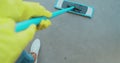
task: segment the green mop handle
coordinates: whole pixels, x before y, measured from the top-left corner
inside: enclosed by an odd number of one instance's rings
[[[33,18],[32,19],[23,21],[16,24],[16,28],[15,31],[18,32],[19,32],[26,29],[32,24],[38,25],[41,21],[47,19],[51,19],[65,13],[66,12],[71,10],[75,7],[71,7],[69,8],[63,9],[52,13],[52,17],[50,18],[43,17]]]

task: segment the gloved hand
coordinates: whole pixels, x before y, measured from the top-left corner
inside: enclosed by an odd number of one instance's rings
[[[42,6],[38,3],[31,2],[27,2],[22,0],[0,0],[0,17],[8,17],[12,19],[17,22],[30,19],[30,18],[34,17],[38,17],[43,16],[48,17],[48,18],[52,16],[52,13],[47,10]],[[52,23],[48,20],[43,20],[42,23],[41,22],[38,28],[39,29],[43,29],[49,27],[51,24]]]
[[[48,18],[50,18],[52,15],[52,13],[47,10],[41,5],[39,3],[27,2],[24,1],[23,4],[25,8],[25,10],[23,14],[22,19],[26,20],[32,17],[44,16]],[[41,30],[47,28],[51,25],[51,21],[47,19],[48,20],[42,20],[37,29]]]
[[[15,62],[23,50],[32,39],[34,35],[36,30],[36,26],[35,25],[31,25],[29,28],[24,31],[17,33],[13,30],[15,30],[15,24],[14,20],[7,18],[0,18],[0,63],[15,63]]]

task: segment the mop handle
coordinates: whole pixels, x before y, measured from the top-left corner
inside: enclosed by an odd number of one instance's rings
[[[43,17],[33,18],[32,19],[23,21],[16,24],[16,28],[15,31],[18,32],[19,32],[26,29],[32,24],[38,25],[42,20],[55,18],[56,17],[67,12],[68,11],[72,10],[74,7],[70,7],[70,8],[63,9],[52,13],[52,17],[50,18]]]

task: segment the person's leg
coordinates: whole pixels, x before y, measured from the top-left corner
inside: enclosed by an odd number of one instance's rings
[[[16,62],[17,63],[34,63],[34,57],[30,54],[24,50]]]
[[[37,63],[37,58],[39,53],[40,45],[40,41],[41,40],[37,39],[32,43],[31,50],[30,52],[32,53],[30,54],[24,50],[21,55],[16,62],[17,63]]]
[[[25,56],[25,51],[23,51],[20,56],[16,62],[17,63],[21,63]]]
[[[34,56],[33,58],[32,54],[30,54],[27,52],[24,53],[26,54],[25,57],[21,63],[34,63]]]

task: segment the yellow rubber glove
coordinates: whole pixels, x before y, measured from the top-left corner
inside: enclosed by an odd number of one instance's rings
[[[31,40],[32,39],[34,35],[36,30],[36,26],[35,25],[31,25],[27,30],[17,33],[13,30],[15,30],[15,24],[14,20],[7,18],[0,18],[0,63],[15,63],[15,62],[23,50]]]
[[[52,15],[52,13],[47,10],[42,6],[38,3],[31,2],[27,2],[22,0],[0,0],[0,17],[4,17],[4,18],[8,17],[12,19],[17,22],[20,21],[27,20],[33,17],[37,17],[40,16],[38,17],[42,16],[51,17]],[[43,29],[49,27],[51,24],[52,23],[48,20],[43,20],[42,24],[41,22],[38,28],[39,29]]]
[[[21,18],[24,20],[26,20],[32,17],[44,16],[50,18],[52,15],[52,13],[47,10],[41,5],[39,3],[29,2],[25,2],[24,0],[23,4],[25,8],[24,12]],[[42,30],[49,27],[51,25],[51,21],[47,19],[48,20],[42,20],[37,29],[40,30]]]

